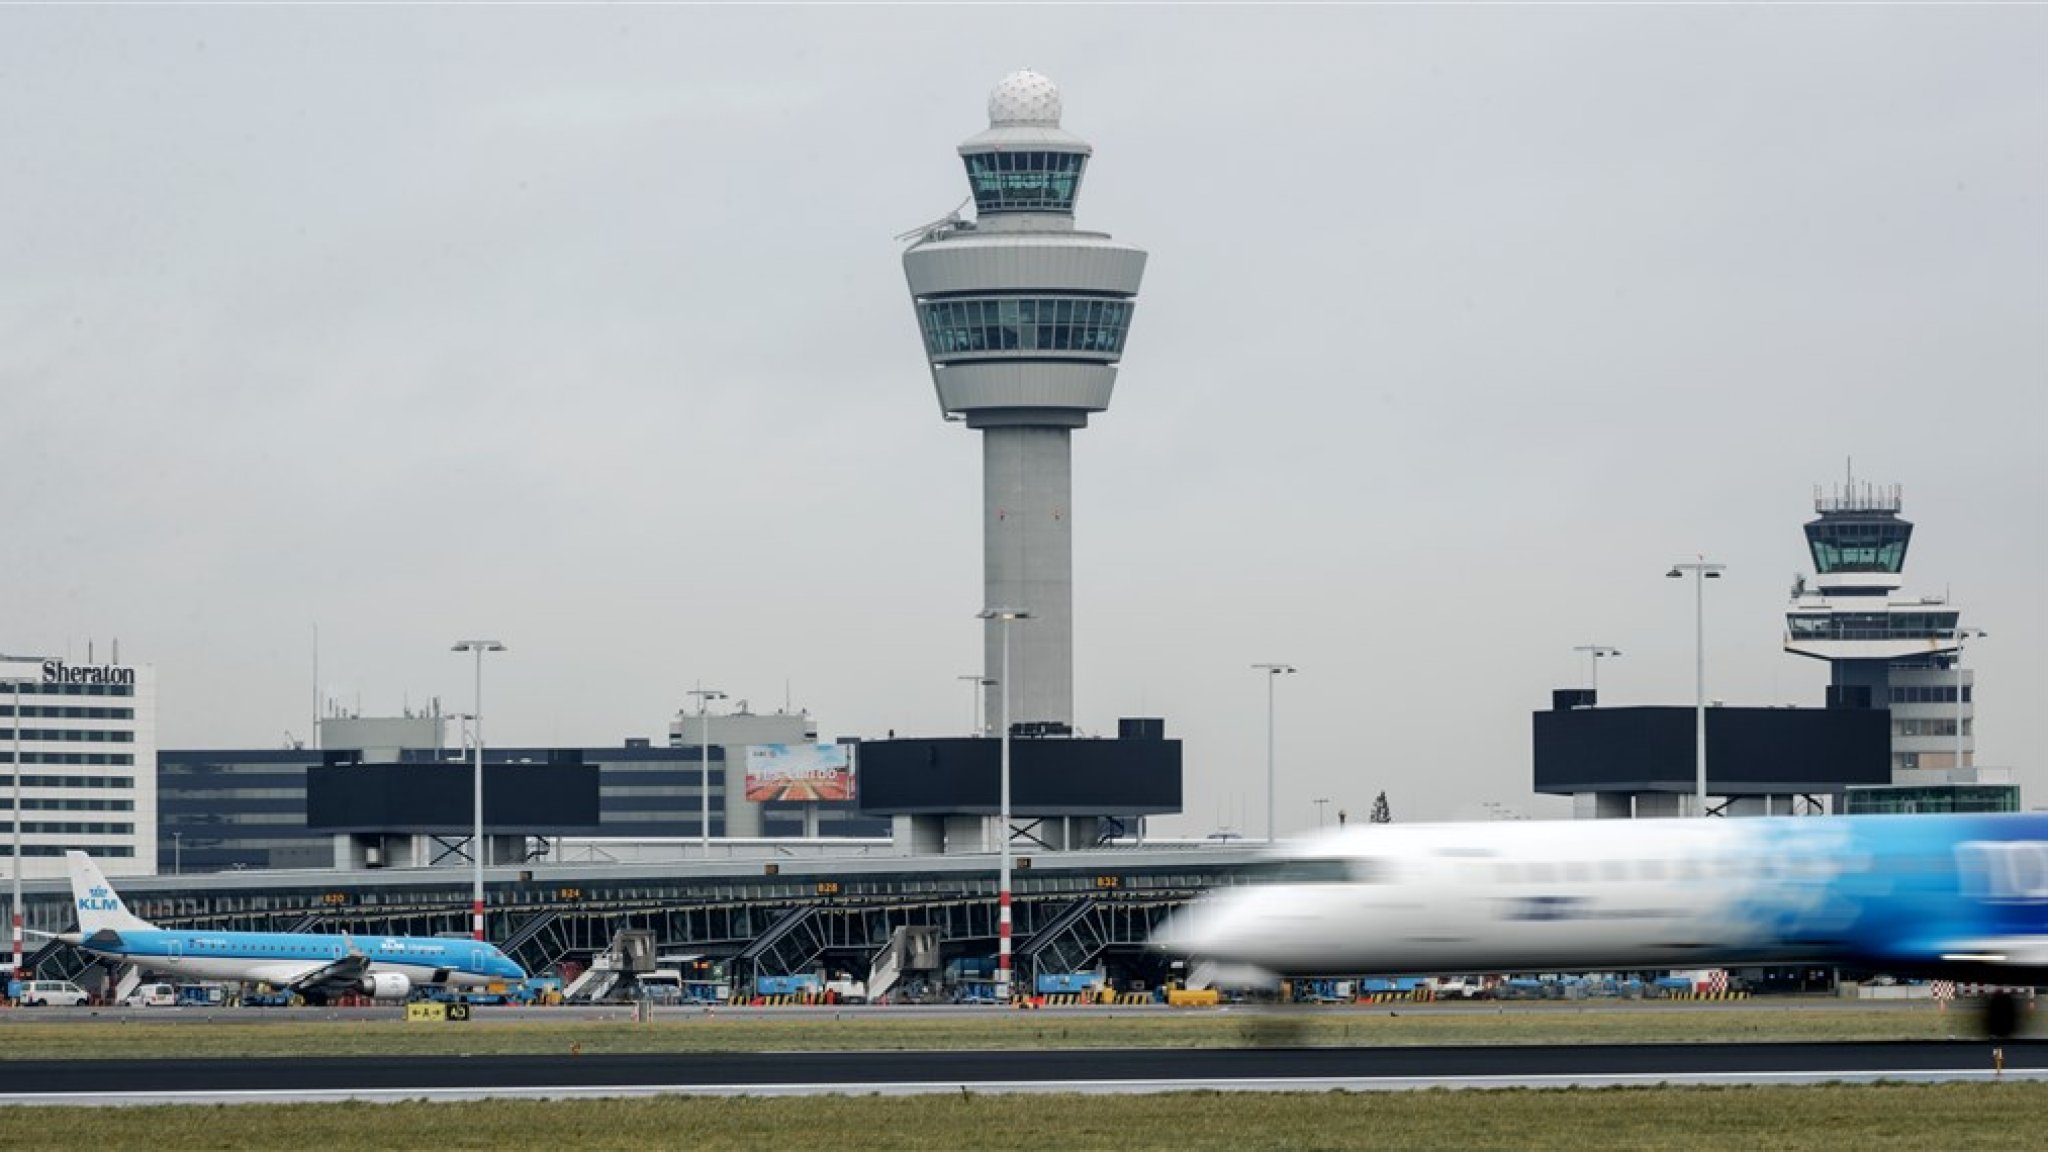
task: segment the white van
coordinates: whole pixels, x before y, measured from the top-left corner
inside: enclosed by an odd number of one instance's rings
[[[682,999],[684,982],[681,972],[670,970],[656,970],[638,974],[636,978],[636,997],[663,1003],[676,1003]]]
[[[89,998],[86,992],[78,986],[68,981],[54,980],[35,980],[21,983],[21,1002],[23,1006],[79,1006],[85,1004]]]
[[[137,986],[122,1002],[123,1006],[134,1007],[156,1007],[175,1006],[178,1002],[178,993],[174,985],[167,983],[147,983]]]

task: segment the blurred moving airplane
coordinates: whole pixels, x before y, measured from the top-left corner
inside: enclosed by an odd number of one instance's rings
[[[2007,986],[2048,984],[2048,815],[1990,814],[1451,824],[1352,827],[1280,847],[1239,886],[1215,892],[1160,924],[1153,946],[1212,963],[1288,976],[1612,970],[1816,964]],[[1995,993],[1986,1000],[1985,1027],[1992,1035],[2011,1035],[2020,1011],[2011,994]]]

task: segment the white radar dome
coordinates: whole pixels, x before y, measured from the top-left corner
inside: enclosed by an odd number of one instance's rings
[[[988,105],[989,120],[992,127],[1021,125],[1042,126],[1058,126],[1062,112],[1062,101],[1057,87],[1048,78],[1028,69],[1012,73],[1000,81],[990,94]]]

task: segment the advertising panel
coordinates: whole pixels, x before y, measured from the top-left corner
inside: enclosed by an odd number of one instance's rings
[[[751,802],[815,802],[846,801],[854,798],[854,780],[848,746],[833,744],[773,744],[748,746],[745,780],[746,799]]]

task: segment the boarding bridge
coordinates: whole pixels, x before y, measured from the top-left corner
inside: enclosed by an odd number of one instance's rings
[[[530,942],[534,940],[551,927],[559,919],[560,913],[552,911],[546,911],[530,918],[511,934],[499,942],[498,948],[508,956],[514,956]]]
[[[813,966],[825,946],[813,921],[818,909],[808,904],[788,908],[768,929],[739,952],[732,966],[736,985],[742,977],[750,988],[760,975],[787,975],[804,971]]]
[[[646,931],[661,949],[725,961],[735,991],[757,977],[867,967],[875,995],[874,967],[890,977],[890,944],[900,929],[920,930],[938,948],[938,971],[957,958],[993,958],[998,950],[998,862],[994,855],[901,858],[866,854],[823,857],[608,864],[527,864],[486,869],[485,935],[536,976],[613,950],[621,930]],[[1018,856],[1013,894],[1014,943],[1044,971],[1108,967],[1113,979],[1162,980],[1164,959],[1142,947],[1152,921],[1202,892],[1243,882],[1263,847],[1152,843],[1141,846]],[[470,877],[448,869],[257,871],[122,879],[121,895],[135,914],[167,928],[257,931],[313,930],[361,937],[469,935],[473,895]],[[77,914],[67,880],[49,877],[24,883],[26,927],[52,933],[72,930]],[[76,978],[96,965],[83,951],[55,940],[41,941],[23,969],[42,978]],[[621,970],[608,963],[574,991],[587,1001],[602,981],[613,996]],[[892,999],[920,973],[898,957]]]
[[[1016,949],[1018,977],[1025,987],[1035,987],[1037,974],[1047,972],[1078,972],[1097,967],[1106,951],[1114,947],[1142,947],[1151,936],[1151,929],[1168,912],[1169,905],[1149,902],[1105,902],[1081,898],[1059,910],[1036,928]]]

